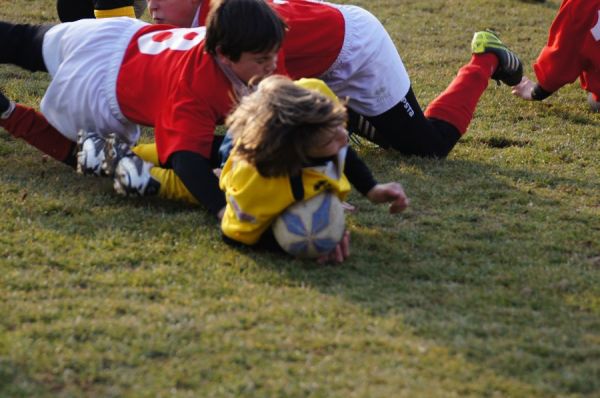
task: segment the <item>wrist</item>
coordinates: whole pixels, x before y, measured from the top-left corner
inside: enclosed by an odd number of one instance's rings
[[[379,188],[379,184],[377,184],[370,189],[365,196],[366,196],[369,201],[373,203],[378,203]]]
[[[547,91],[540,86],[538,82],[532,87],[531,94],[531,98],[532,100],[541,101],[548,97],[553,93],[548,91]]]

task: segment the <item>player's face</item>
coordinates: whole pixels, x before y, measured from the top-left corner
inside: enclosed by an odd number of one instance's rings
[[[148,10],[152,18],[154,23],[161,24],[169,24],[186,28],[191,27],[196,11],[201,1],[202,0],[148,0]]]
[[[234,62],[228,59],[225,62],[232,70],[243,82],[247,83],[252,80],[255,83],[270,75],[275,71],[277,63],[277,55],[278,51],[269,51],[257,53],[245,52],[241,53],[240,59],[238,61]]]
[[[325,158],[334,156],[344,147],[348,145],[348,141],[349,139],[347,130],[343,126],[339,126],[336,130],[323,141],[320,145],[316,145],[312,148],[307,151],[307,156],[313,158]]]

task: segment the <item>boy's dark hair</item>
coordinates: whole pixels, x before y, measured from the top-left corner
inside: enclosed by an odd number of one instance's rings
[[[221,0],[211,2],[211,10],[208,16],[205,46],[207,52],[215,57],[218,48],[219,52],[234,62],[239,60],[243,52],[259,53],[279,49],[283,40],[287,26],[271,6],[263,0]]]

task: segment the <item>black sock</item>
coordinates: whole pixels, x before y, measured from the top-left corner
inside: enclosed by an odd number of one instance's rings
[[[78,151],[77,144],[73,142],[72,148],[68,156],[63,161],[63,163],[73,168],[77,168],[77,159]]]

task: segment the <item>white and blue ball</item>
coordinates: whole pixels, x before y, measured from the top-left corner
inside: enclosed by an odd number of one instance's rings
[[[297,202],[285,210],[276,220],[273,225],[273,232],[276,240],[285,251],[293,256],[305,258],[315,258],[331,252],[342,239],[345,229],[344,211],[341,202],[337,196],[329,192],[323,192],[305,201]]]

